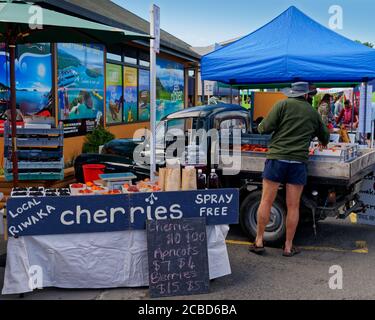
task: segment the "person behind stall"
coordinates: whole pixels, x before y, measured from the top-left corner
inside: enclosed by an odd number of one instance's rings
[[[353,123],[353,128],[357,128],[359,123],[359,116],[358,112],[356,108],[354,108],[354,112],[353,113],[353,108],[351,103],[350,100],[346,100],[344,104],[344,108],[340,113],[335,122],[339,125],[343,125],[347,128],[350,128],[352,125],[352,121]],[[354,117],[353,119],[353,115],[354,113]]]
[[[259,126],[259,133],[264,134],[273,134],[271,140],[263,177],[263,191],[261,203],[258,212],[258,224],[256,241],[249,249],[252,253],[260,254],[264,253],[264,233],[270,219],[271,210],[281,184],[285,185],[287,204],[286,240],[282,256],[291,257],[300,252],[298,248],[293,246],[293,241],[299,221],[300,202],[303,190],[307,182],[307,164],[309,157],[309,149],[312,138],[318,137],[322,146],[328,146],[330,135],[318,112],[308,102],[309,94],[313,91],[309,83],[299,82],[292,85],[291,89],[282,90],[288,99],[278,102],[272,109],[269,115]]]
[[[343,97],[342,95],[338,95],[335,97],[335,101],[334,106],[335,104],[334,113],[334,117],[337,118],[340,114],[344,107],[343,108],[343,104],[342,101]]]
[[[322,99],[319,105],[318,110],[319,114],[320,114],[324,124],[328,127],[329,123],[333,117],[331,107],[331,97],[329,94],[325,94]]]

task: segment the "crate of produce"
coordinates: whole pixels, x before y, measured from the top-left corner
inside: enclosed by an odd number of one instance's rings
[[[268,151],[268,148],[261,145],[247,144],[243,144],[241,147],[241,152],[244,153],[245,153],[252,157],[265,157]]]
[[[256,145],[262,147],[268,147],[272,138],[272,135],[268,135],[252,134],[243,134],[242,137],[242,145]]]
[[[320,149],[318,143],[312,143],[310,150],[310,159],[314,161],[337,162],[350,162],[356,159],[359,155],[359,148],[357,144],[330,143],[327,147],[327,149]]]

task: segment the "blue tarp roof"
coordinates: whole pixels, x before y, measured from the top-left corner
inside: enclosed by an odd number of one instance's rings
[[[201,62],[202,78],[206,80],[218,81],[229,84],[237,85],[278,83],[287,83],[299,81],[307,81],[316,83],[323,82],[360,82],[375,79],[375,50],[348,39],[325,27],[313,20],[298,9],[293,6],[266,25],[247,36],[229,45],[211,53],[203,57]]]

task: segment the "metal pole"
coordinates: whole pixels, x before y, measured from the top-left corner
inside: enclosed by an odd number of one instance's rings
[[[159,19],[159,15],[160,9],[152,4],[150,12],[150,21],[151,35],[152,37],[150,41],[150,105],[150,127],[151,131],[150,144],[150,180],[155,183],[156,169],[157,171],[156,160],[156,55],[158,49],[155,47],[160,45],[156,41],[157,28],[159,28],[159,21],[154,21]]]
[[[150,148],[150,166],[151,164],[150,172],[151,176],[150,177],[152,182],[156,181],[155,180],[156,166],[156,53],[154,52],[150,54],[150,67],[151,83],[150,106],[150,127],[151,131]],[[154,51],[152,48],[151,51]]]
[[[352,133],[353,129],[354,118],[355,112],[355,87],[353,87],[352,98],[352,110],[351,125],[351,130],[350,130]],[[344,107],[345,109],[345,104]]]
[[[17,116],[16,101],[15,66],[15,53],[16,47],[15,42],[11,41],[8,46],[9,47],[10,69],[10,100],[11,122],[10,120],[11,125],[11,129],[12,139],[11,137],[12,145],[12,154],[13,176],[13,184],[15,188],[18,184],[19,177],[18,170],[18,162],[16,141],[17,129]]]
[[[203,79],[201,82],[202,89],[202,93],[201,100],[203,106],[205,103],[205,82]]]
[[[366,118],[367,116],[368,98],[368,82],[365,82],[365,92],[364,115],[364,133],[362,137],[361,136],[361,141],[363,138],[363,142],[366,143],[368,129],[367,126],[367,122]]]

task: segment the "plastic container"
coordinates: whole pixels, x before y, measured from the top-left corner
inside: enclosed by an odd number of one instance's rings
[[[81,190],[85,190],[86,189],[86,185],[84,184],[71,184],[70,187],[70,191],[72,196],[76,196],[81,194],[79,193]]]
[[[104,174],[104,172],[105,166],[100,164],[89,164],[87,165],[83,165],[83,170],[85,183],[89,182],[93,182],[97,180],[100,180],[100,175]]]

